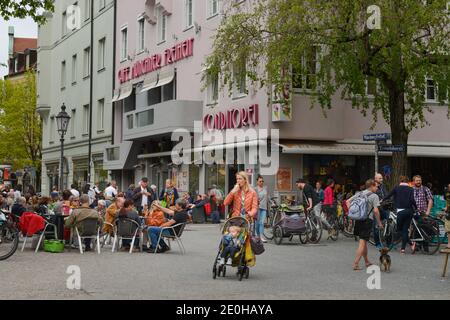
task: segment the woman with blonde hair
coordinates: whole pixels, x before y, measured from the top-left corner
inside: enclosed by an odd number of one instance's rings
[[[248,175],[242,171],[236,174],[236,179],[237,183],[227,196],[224,201],[224,205],[232,205],[231,217],[235,217],[242,216],[248,218],[256,218],[258,210],[258,197],[256,192],[250,185],[248,181]]]

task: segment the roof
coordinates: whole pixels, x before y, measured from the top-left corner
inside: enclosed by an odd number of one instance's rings
[[[37,47],[37,39],[35,38],[14,38],[14,41],[13,52],[23,52],[27,49],[36,49]]]

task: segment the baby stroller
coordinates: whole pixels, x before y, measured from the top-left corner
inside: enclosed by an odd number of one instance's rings
[[[250,234],[250,224],[245,218],[241,217],[235,217],[227,220],[224,225],[222,231],[222,235],[226,235],[230,226],[236,226],[241,228],[238,238],[241,245],[239,249],[233,256],[228,259],[224,265],[220,264],[221,256],[222,252],[224,249],[223,236],[219,246],[219,250],[214,261],[213,270],[213,280],[218,276],[226,277],[227,266],[237,267],[237,274],[239,281],[242,281],[243,277],[247,279],[249,278],[249,268],[248,264],[246,260],[246,254],[247,240],[249,240]]]
[[[301,243],[307,243],[307,236],[306,218],[304,214],[304,210],[303,206],[292,206],[282,205],[275,215],[274,220],[273,232],[275,244],[280,245],[282,242],[283,238],[288,238],[291,240],[294,235],[299,235]]]

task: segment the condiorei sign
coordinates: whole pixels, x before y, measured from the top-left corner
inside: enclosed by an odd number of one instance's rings
[[[216,130],[235,129],[252,125],[254,126],[258,125],[259,121],[259,108],[257,103],[246,108],[239,108],[241,109],[234,108],[225,112],[220,112],[214,115],[210,114],[206,114],[203,118],[203,123],[204,129],[209,130]]]
[[[118,77],[121,84],[132,80],[140,77],[144,75],[155,71],[160,69],[165,66],[170,65],[176,62],[184,59],[188,57],[193,56],[193,50],[194,38],[192,38],[177,44],[171,48],[165,50],[163,54],[155,54],[144,59],[138,61],[134,63],[131,67],[127,67],[123,68],[118,71]]]

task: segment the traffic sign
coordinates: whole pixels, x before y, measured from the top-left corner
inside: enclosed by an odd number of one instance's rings
[[[377,133],[373,134],[364,134],[363,136],[363,140],[366,141],[383,141],[390,140],[391,138],[391,134],[389,133]]]
[[[404,152],[405,148],[405,146],[403,145],[379,145],[379,151],[384,152]]]

